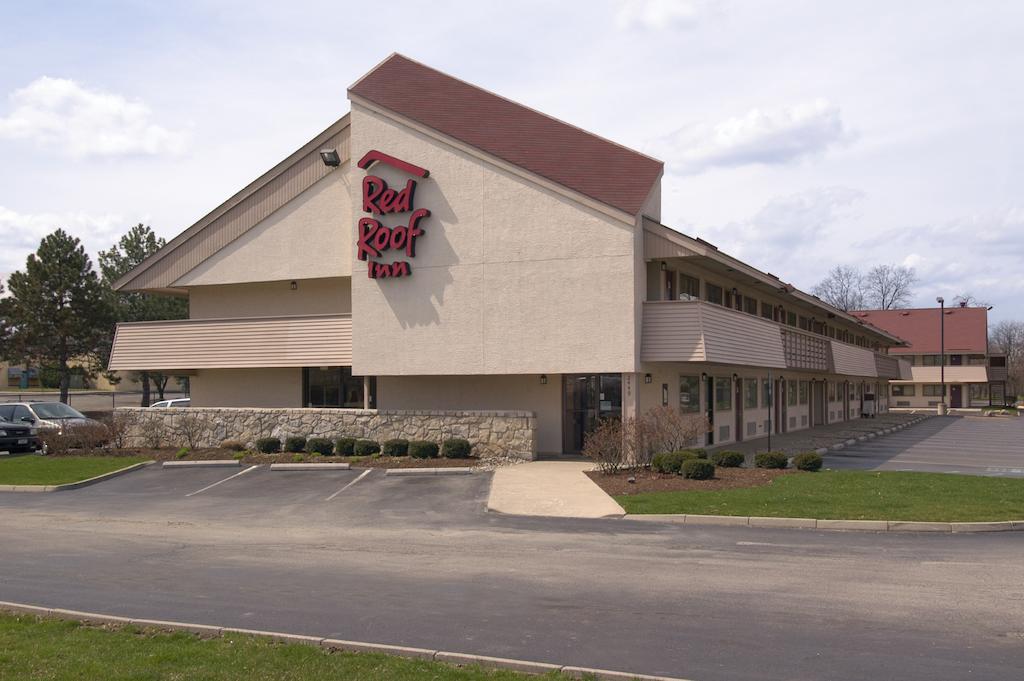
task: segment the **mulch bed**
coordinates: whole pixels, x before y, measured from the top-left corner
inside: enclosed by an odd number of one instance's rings
[[[610,475],[595,471],[590,471],[586,474],[609,495],[634,494],[648,492],[705,490],[710,491],[763,486],[771,483],[774,479],[784,475],[798,474],[801,472],[792,469],[720,468],[715,469],[715,477],[710,480],[694,480],[685,478],[680,475],[657,473],[649,470],[635,471],[624,471]],[[629,483],[630,477],[635,477],[635,482]]]
[[[481,464],[480,458],[456,459],[441,458],[425,459],[416,459],[409,457],[346,457],[313,455],[306,453],[301,455],[303,463],[350,463],[353,467],[366,468],[397,468],[472,467]],[[201,448],[190,451],[185,457],[179,458],[177,454],[178,450],[169,448],[161,449],[132,448],[130,449],[99,449],[91,451],[74,450],[56,456],[140,456],[157,461],[184,461],[233,459],[238,452],[221,448]],[[295,463],[296,453],[285,453],[267,454],[247,452],[241,460],[243,464]]]

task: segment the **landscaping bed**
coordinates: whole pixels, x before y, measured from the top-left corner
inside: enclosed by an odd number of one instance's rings
[[[658,473],[651,470],[631,470],[608,474],[597,471],[591,471],[586,474],[610,496],[639,494],[650,492],[688,491],[708,491],[755,487],[769,484],[775,479],[784,475],[801,474],[801,472],[788,469],[783,470],[754,468],[719,468],[715,470],[714,478],[706,480],[689,479],[677,474]],[[632,477],[635,481],[629,482]]]
[[[859,471],[823,471],[777,476],[766,484],[742,488],[677,491],[654,491],[631,494],[621,493],[614,495],[617,502],[630,514],[691,514],[813,518],[822,519],[889,520],[952,522],[1024,520],[1024,479],[988,477],[935,473]]]
[[[0,459],[0,485],[61,485],[80,481],[108,473],[145,461],[151,458],[137,454],[118,456],[67,456],[55,457],[28,454],[20,456],[13,456]]]
[[[529,678],[565,678],[556,674],[539,677],[508,671],[490,671],[475,667],[459,668],[438,662],[408,659],[380,654],[329,651],[317,646],[281,643],[240,635],[205,637],[183,632],[170,633],[127,626],[96,626],[24,615],[0,615],[0,679],[36,679],[50,681],[69,681],[83,679],[102,679],[106,681],[124,681],[142,679],[201,679],[205,681],[249,681],[256,679],[319,681],[381,681],[397,679],[444,681],[523,681]]]

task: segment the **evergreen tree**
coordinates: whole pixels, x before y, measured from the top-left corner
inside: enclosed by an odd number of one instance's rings
[[[116,321],[121,322],[151,321],[188,318],[188,304],[186,298],[137,292],[113,292],[113,284],[166,244],[165,240],[157,237],[150,227],[140,223],[132,228],[109,250],[100,252],[98,258],[102,281],[109,291],[114,307]],[[139,377],[143,389],[142,406],[150,406],[150,384],[157,386],[159,398],[163,399],[169,376],[158,372],[141,372]]]
[[[75,372],[94,373],[98,367],[113,329],[113,313],[110,300],[79,240],[59,229],[43,238],[36,253],[28,256],[25,269],[11,274],[8,281],[10,296],[4,300],[2,308],[4,341],[0,350],[7,361],[30,363],[55,373],[59,381],[61,402],[67,402],[71,376]],[[85,367],[76,366],[84,361]]]

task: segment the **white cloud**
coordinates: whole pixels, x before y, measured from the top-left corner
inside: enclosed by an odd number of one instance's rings
[[[96,252],[110,248],[132,225],[148,221],[144,219],[131,220],[116,214],[94,215],[82,212],[21,214],[0,205],[0,233],[4,240],[4,246],[0,251],[0,272],[5,272],[4,279],[11,272],[24,269],[26,257],[36,251],[42,238],[59,228],[80,239],[96,265]]]
[[[696,124],[684,127],[665,138],[655,141],[651,146],[660,150],[672,169],[687,174],[697,173],[715,166],[738,166],[752,164],[776,165],[789,163],[822,152],[832,145],[849,138],[837,106],[824,99],[817,99],[790,107],[771,109],[752,109],[743,115],[729,118],[714,124]]]
[[[144,103],[115,94],[88,89],[71,80],[43,76],[9,95],[11,109],[7,116],[0,117],[0,138],[31,141],[42,147],[56,150],[74,157],[173,154],[181,153],[186,140],[185,133],[168,129],[152,122],[152,112]]]
[[[617,27],[624,30],[635,29],[662,30],[694,27],[706,10],[706,3],[692,0],[620,0],[615,19]]]

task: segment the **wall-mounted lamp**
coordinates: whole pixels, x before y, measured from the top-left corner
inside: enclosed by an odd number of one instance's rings
[[[648,384],[652,383],[652,376],[650,373],[646,373],[644,377],[644,381],[647,385]]]
[[[340,165],[340,157],[336,149],[324,149],[319,152],[324,165],[330,167],[336,167]]]
[[[734,373],[732,376],[733,380],[735,381],[739,380],[739,378],[738,374]]]
[[[548,378],[546,374],[541,374],[539,379],[541,385],[546,385],[548,382]]]
[[[738,295],[738,290],[735,286],[731,289],[731,293],[734,297]]]
[[[661,261],[660,266],[661,271],[666,271],[667,269],[667,264],[665,261]]]
[[[294,291],[298,289],[297,281],[292,280],[290,283],[290,289]]]
[[[668,406],[669,395],[668,384],[662,384],[662,406]]]
[[[706,373],[702,373],[701,376],[701,380],[702,382],[706,382],[708,378],[708,376]]]

